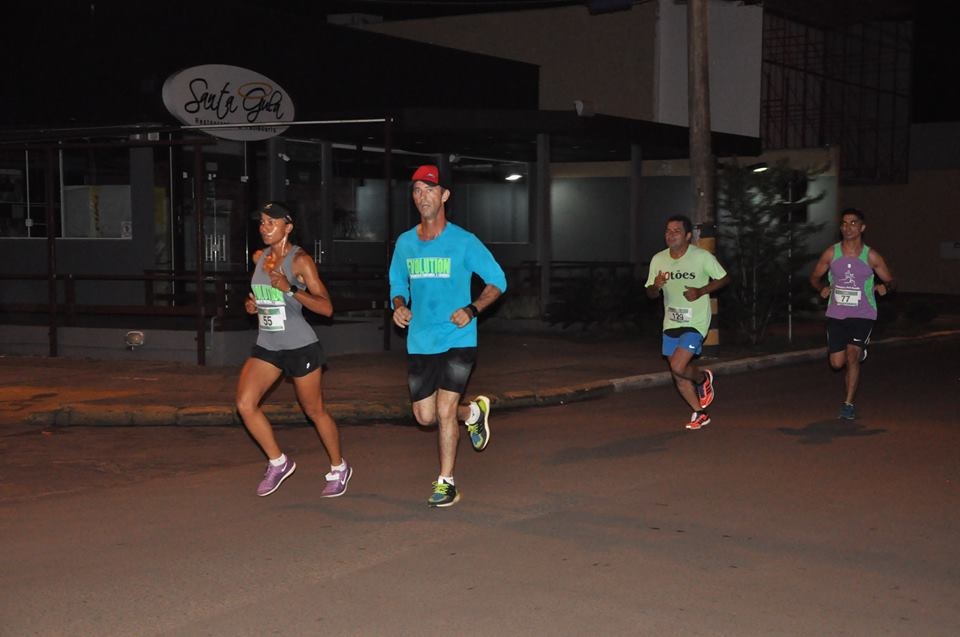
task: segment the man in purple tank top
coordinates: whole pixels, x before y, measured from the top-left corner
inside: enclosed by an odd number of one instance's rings
[[[876,251],[863,243],[862,236],[866,229],[864,214],[859,209],[849,208],[841,213],[840,232],[843,240],[824,250],[810,276],[810,283],[828,303],[826,312],[827,322],[828,360],[834,370],[845,369],[845,397],[838,417],[853,421],[856,417],[854,401],[859,382],[860,364],[866,357],[868,343],[877,314],[875,294],[883,296],[894,287],[893,277],[883,257]],[[828,275],[828,283],[823,282],[824,275]]]

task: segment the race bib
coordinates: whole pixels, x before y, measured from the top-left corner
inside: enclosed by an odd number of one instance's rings
[[[677,323],[689,323],[692,319],[692,308],[685,308],[667,307],[666,310],[667,315],[670,320]]]
[[[861,290],[857,288],[834,288],[834,303],[839,306],[854,307],[859,305],[861,297]]]
[[[270,307],[257,306],[259,326],[261,330],[274,332],[277,331],[283,331],[285,328],[285,310],[284,306]]]

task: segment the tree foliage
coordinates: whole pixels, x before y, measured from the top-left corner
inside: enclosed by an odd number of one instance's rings
[[[781,161],[760,173],[734,162],[720,169],[718,184],[719,253],[731,279],[728,297],[732,296],[732,302],[724,305],[723,315],[733,320],[740,335],[755,345],[763,339],[772,319],[786,307],[788,291],[796,280],[794,273],[817,256],[807,248],[808,239],[822,228],[822,224],[806,222],[806,205],[822,199],[823,195],[809,196],[806,183],[825,170],[802,171],[791,168],[786,161]]]

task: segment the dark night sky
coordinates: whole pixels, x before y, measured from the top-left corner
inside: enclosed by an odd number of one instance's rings
[[[915,22],[914,65],[914,107],[913,120],[917,122],[960,121],[960,53],[958,49],[958,20],[960,13],[953,2],[918,2],[918,13]]]

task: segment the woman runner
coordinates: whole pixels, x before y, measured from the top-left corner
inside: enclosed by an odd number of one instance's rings
[[[251,283],[252,290],[245,302],[246,312],[258,315],[259,329],[257,342],[241,371],[238,383],[236,406],[245,426],[270,460],[265,474],[257,489],[257,496],[269,496],[296,470],[296,462],[280,450],[271,425],[260,407],[264,396],[283,374],[292,378],[297,398],[305,414],[314,424],[331,462],[321,497],[335,497],[344,494],[353,470],[342,457],[337,426],[324,405],[322,393],[322,367],[325,362],[325,354],[315,332],[302,315],[303,306],[318,315],[331,316],[333,309],[329,294],[319,275],[313,259],[290,239],[294,226],[292,212],[281,203],[271,202],[262,207],[260,218],[260,234],[266,247],[254,254],[255,267]]]

